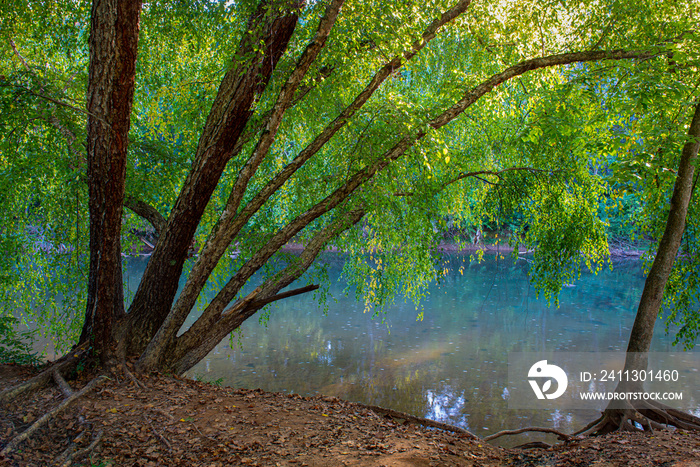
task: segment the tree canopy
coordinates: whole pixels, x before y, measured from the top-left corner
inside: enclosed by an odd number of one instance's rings
[[[608,235],[622,231],[656,241],[661,237],[677,168],[699,82],[697,2],[496,2],[443,1],[390,3],[334,0],[325,2],[109,2],[34,2],[7,2],[3,8],[0,44],[0,158],[3,183],[0,187],[0,286],[4,317],[23,302],[26,313],[40,320],[49,306],[56,310],[48,332],[63,336],[72,322],[72,340],[83,326],[82,342],[93,342],[100,327],[116,354],[140,356],[143,367],[185,371],[250,316],[285,293],[314,263],[319,253],[332,244],[350,254],[345,273],[366,305],[382,307],[400,293],[419,301],[425,283],[440,276],[434,246],[447,235],[493,225],[509,227],[511,242],[535,249],[532,278],[550,298],[583,267],[600,268],[608,257]],[[695,282],[698,213],[691,202],[682,260],[676,264],[667,293],[684,341],[691,346],[698,332]],[[145,218],[158,232],[158,242],[138,290],[125,311],[121,291],[121,256],[135,241],[132,232],[146,228]],[[179,330],[207,288],[218,292],[190,329]],[[279,251],[290,240],[305,245],[299,256]],[[183,270],[187,280],[178,295],[177,289]],[[107,231],[97,225],[103,218],[112,223]],[[107,257],[112,268],[99,277]]]

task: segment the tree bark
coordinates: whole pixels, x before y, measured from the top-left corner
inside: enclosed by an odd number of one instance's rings
[[[148,221],[152,226],[156,232],[159,237],[166,224],[166,220],[160,212],[152,206],[138,199],[133,196],[127,195],[124,201],[124,206],[126,207],[136,214]]]
[[[148,344],[147,348],[140,360],[140,366],[152,368],[173,343],[177,332],[191,310],[205,283],[231,241],[233,237],[225,238],[215,242],[220,231],[225,229],[226,219],[235,216],[249,182],[268,153],[274,141],[286,110],[290,107],[296,92],[302,80],[322,49],[334,25],[344,0],[332,0],[327,9],[314,38],[307,46],[279,94],[268,119],[264,130],[252,154],[245,165],[239,172],[223,212],[200,256],[196,262],[177,301],[163,321],[155,335]],[[218,249],[212,247],[212,243],[220,245]]]
[[[92,9],[90,44],[89,82],[87,96],[88,123],[87,128],[87,172],[90,202],[90,258],[86,317],[79,343],[90,341],[95,352],[104,363],[114,351],[115,343],[113,332],[114,323],[124,315],[120,237],[125,185],[125,174],[129,128],[134,91],[136,62],[141,4],[140,0],[95,0]]]

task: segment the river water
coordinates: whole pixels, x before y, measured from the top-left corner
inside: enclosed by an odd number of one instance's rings
[[[286,299],[273,306],[266,324],[253,317],[242,326],[241,335],[221,344],[188,373],[198,379],[230,386],[307,395],[322,394],[385,407],[460,426],[480,435],[527,426],[550,426],[570,433],[597,417],[598,412],[580,411],[508,410],[506,398],[508,352],[543,351],[624,351],[644,283],[640,262],[634,261],[617,264],[613,271],[605,270],[597,275],[584,272],[579,280],[562,290],[558,308],[537,297],[527,278],[528,261],[486,255],[484,262],[470,262],[469,254],[445,256],[449,273],[441,283],[429,287],[430,296],[422,302],[423,321],[417,320],[416,305],[400,300],[382,316],[373,318],[353,296],[344,295],[345,284],[338,280],[343,263],[339,255],[328,257],[331,295],[327,315],[311,294]],[[658,323],[652,351],[680,351],[672,346],[673,336],[664,334],[664,322]],[[134,289],[144,263],[132,262],[127,278]],[[534,439],[504,440],[508,444]]]

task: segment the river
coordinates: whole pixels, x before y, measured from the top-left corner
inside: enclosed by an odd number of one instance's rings
[[[374,318],[352,294],[344,295],[345,284],[339,280],[343,258],[328,255],[331,299],[326,314],[311,294],[286,299],[273,306],[266,324],[253,317],[246,322],[232,341],[224,341],[188,374],[194,378],[223,385],[309,395],[322,394],[385,407],[460,426],[482,436],[501,430],[530,426],[547,426],[571,433],[599,415],[593,411],[512,410],[507,407],[507,370],[508,352],[541,351],[624,351],[644,283],[640,261],[626,261],[596,275],[584,272],[579,280],[562,290],[558,307],[539,298],[527,279],[528,261],[486,255],[483,262],[470,261],[469,255],[446,255],[447,278],[429,288],[429,297],[422,302],[423,321],[417,319],[416,305],[400,300],[384,314]],[[652,346],[653,351],[680,351],[672,346],[673,336],[664,334],[664,322],[659,322]],[[127,278],[134,288],[146,260],[132,262]]]

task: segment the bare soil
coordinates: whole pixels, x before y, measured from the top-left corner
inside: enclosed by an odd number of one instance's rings
[[[218,466],[239,465],[262,466],[469,466],[480,467],[503,466],[675,466],[700,466],[700,435],[681,431],[657,432],[652,435],[617,433],[605,437],[578,439],[546,449],[506,449],[493,446],[475,437],[428,428],[401,418],[384,416],[365,406],[331,397],[306,397],[253,390],[228,388],[162,375],[140,375],[138,382],[112,375],[110,381],[81,398],[19,446],[18,450],[0,460],[0,465],[19,466],[61,465],[59,457],[67,448],[85,449],[101,431],[101,439],[92,450],[68,465],[133,466]],[[0,410],[0,448],[60,402],[64,396],[56,387],[50,387],[17,400]],[[0,365],[0,390],[31,376],[25,368]],[[81,375],[70,383],[76,391],[87,382],[87,375]]]

